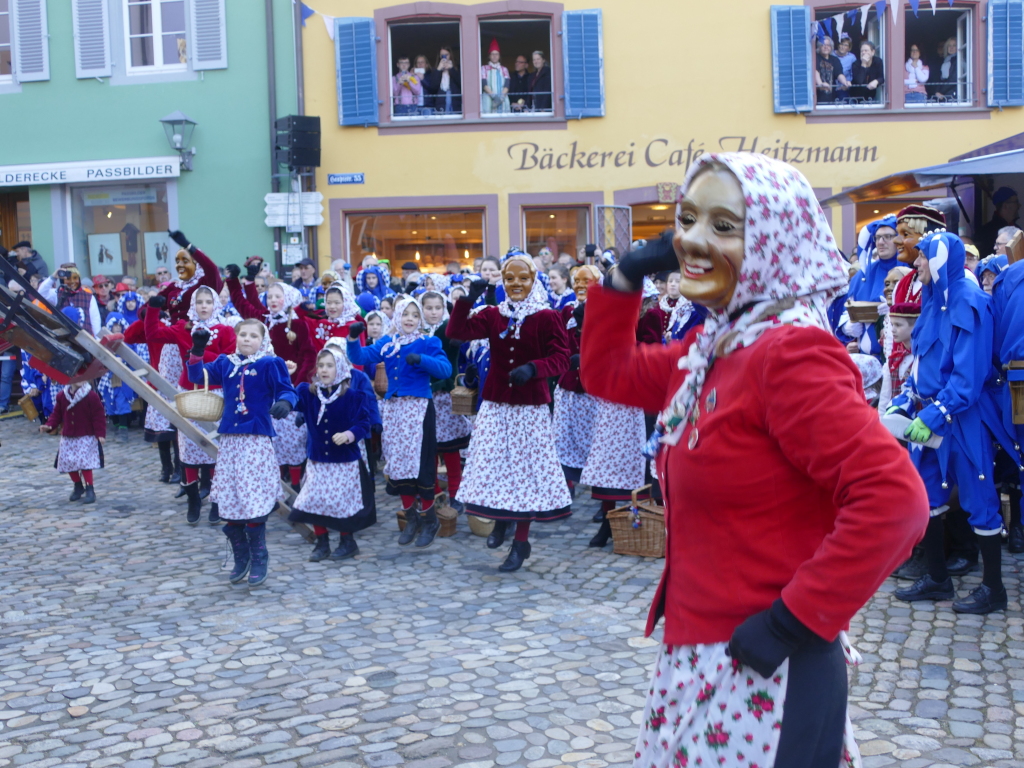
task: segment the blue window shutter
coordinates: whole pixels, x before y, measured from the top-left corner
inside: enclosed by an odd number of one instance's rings
[[[338,92],[339,122],[342,126],[357,125],[366,126],[378,124],[378,106],[376,64],[376,39],[373,18],[336,18],[335,36]]]
[[[778,113],[811,111],[813,107],[811,29],[811,19],[810,8],[805,6],[771,6],[771,24],[773,67],[774,112]]]
[[[988,104],[995,107],[1024,105],[1024,0],[990,0],[988,14]]]
[[[602,14],[600,9],[567,11],[562,14],[563,52],[563,70],[565,114],[567,118],[603,117],[605,112],[603,65]]]

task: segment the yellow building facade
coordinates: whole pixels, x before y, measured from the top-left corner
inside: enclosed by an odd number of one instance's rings
[[[1016,31],[1004,0],[929,3],[887,2],[856,5],[810,0],[803,5],[775,6],[763,0],[664,0],[554,3],[529,0],[478,3],[434,2],[382,5],[380,0],[308,0],[319,18],[309,18],[303,36],[305,113],[321,117],[322,157],[315,184],[324,195],[324,223],[318,230],[320,267],[339,257],[357,265],[367,253],[399,262],[418,260],[425,271],[484,255],[501,255],[510,245],[574,254],[588,241],[606,246],[656,234],[672,224],[676,189],[689,163],[703,152],[759,151],[790,163],[805,173],[821,198],[892,173],[937,164],[1024,132],[1015,66],[1020,37],[1002,38]],[[937,196],[934,192],[880,204],[849,205],[829,211],[838,240],[849,251],[858,223],[904,204]],[[846,36],[859,66],[841,80],[835,68]],[[985,200],[966,200],[967,211],[990,215]]]

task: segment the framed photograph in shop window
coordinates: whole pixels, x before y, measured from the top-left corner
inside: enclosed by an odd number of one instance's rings
[[[142,232],[144,255],[145,253],[145,273],[149,275],[155,274],[158,268],[165,267],[173,274],[175,274],[175,267],[174,262],[176,253],[179,248],[171,239],[166,231]]]
[[[119,275],[124,272],[121,233],[108,233],[106,234],[92,234],[88,235],[90,274]]]

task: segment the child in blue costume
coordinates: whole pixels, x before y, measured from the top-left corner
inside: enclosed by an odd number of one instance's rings
[[[943,230],[928,234],[916,245],[920,253],[914,264],[923,285],[921,315],[913,330],[912,350],[916,358],[914,370],[888,412],[900,409],[915,417],[904,434],[911,443],[911,456],[927,488],[932,516],[922,543],[928,571],[910,587],[896,591],[896,598],[909,602],[921,600],[950,600],[956,597],[945,563],[943,514],[946,510],[951,487],[958,486],[960,502],[978,539],[984,567],[982,584],[967,597],[952,603],[956,612],[982,614],[1006,609],[1007,597],[1000,574],[1002,522],[1000,500],[993,481],[993,433],[1002,438],[1000,424],[986,424],[985,383],[992,369],[993,320],[989,297],[972,281],[967,279],[964,268],[965,250],[960,238]],[[942,437],[942,443],[935,449],[922,445],[934,434]]]
[[[360,553],[353,534],[374,524],[376,520],[373,485],[359,443],[371,435],[371,427],[377,412],[376,397],[358,380],[356,373],[369,383],[364,374],[351,368],[341,344],[332,339],[317,356],[315,384],[300,383],[297,389],[298,403],[296,409],[307,425],[307,471],[301,490],[293,505],[289,521],[312,524],[317,543],[309,559],[314,563],[329,557],[333,560],[347,559]],[[329,529],[340,533],[339,545],[332,555],[330,548]]]
[[[349,330],[348,355],[351,362],[373,371],[378,363],[384,362],[388,380],[383,419],[382,447],[387,464],[387,494],[401,497],[407,523],[397,542],[406,546],[415,539],[417,547],[426,547],[432,542],[440,526],[434,506],[436,466],[436,419],[430,384],[431,378],[446,379],[452,375],[451,365],[438,338],[426,335],[422,308],[416,299],[409,297],[398,300],[396,305],[390,333],[369,347],[361,347],[358,339],[364,328],[362,323],[353,324]],[[414,508],[419,497],[422,514]]]
[[[297,402],[297,396],[284,361],[274,354],[266,327],[259,320],[249,319],[236,326],[237,352],[231,355],[222,354],[210,363],[203,363],[203,355],[211,333],[203,328],[196,328],[187,368],[190,382],[202,383],[206,370],[210,385],[223,387],[224,411],[218,430],[220,447],[211,496],[219,506],[220,517],[226,521],[223,530],[233,547],[234,567],[230,576],[231,583],[239,583],[248,577],[248,586],[258,586],[267,579],[269,556],[266,545],[266,521],[283,494],[272,439],[275,434],[272,419],[281,419],[289,414]]]

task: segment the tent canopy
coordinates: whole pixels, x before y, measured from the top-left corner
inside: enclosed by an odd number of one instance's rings
[[[920,190],[951,186],[957,178],[999,174],[1024,173],[1024,148],[981,156],[903,172],[884,177],[860,186],[849,189],[821,200],[821,205],[840,205],[878,200]]]

